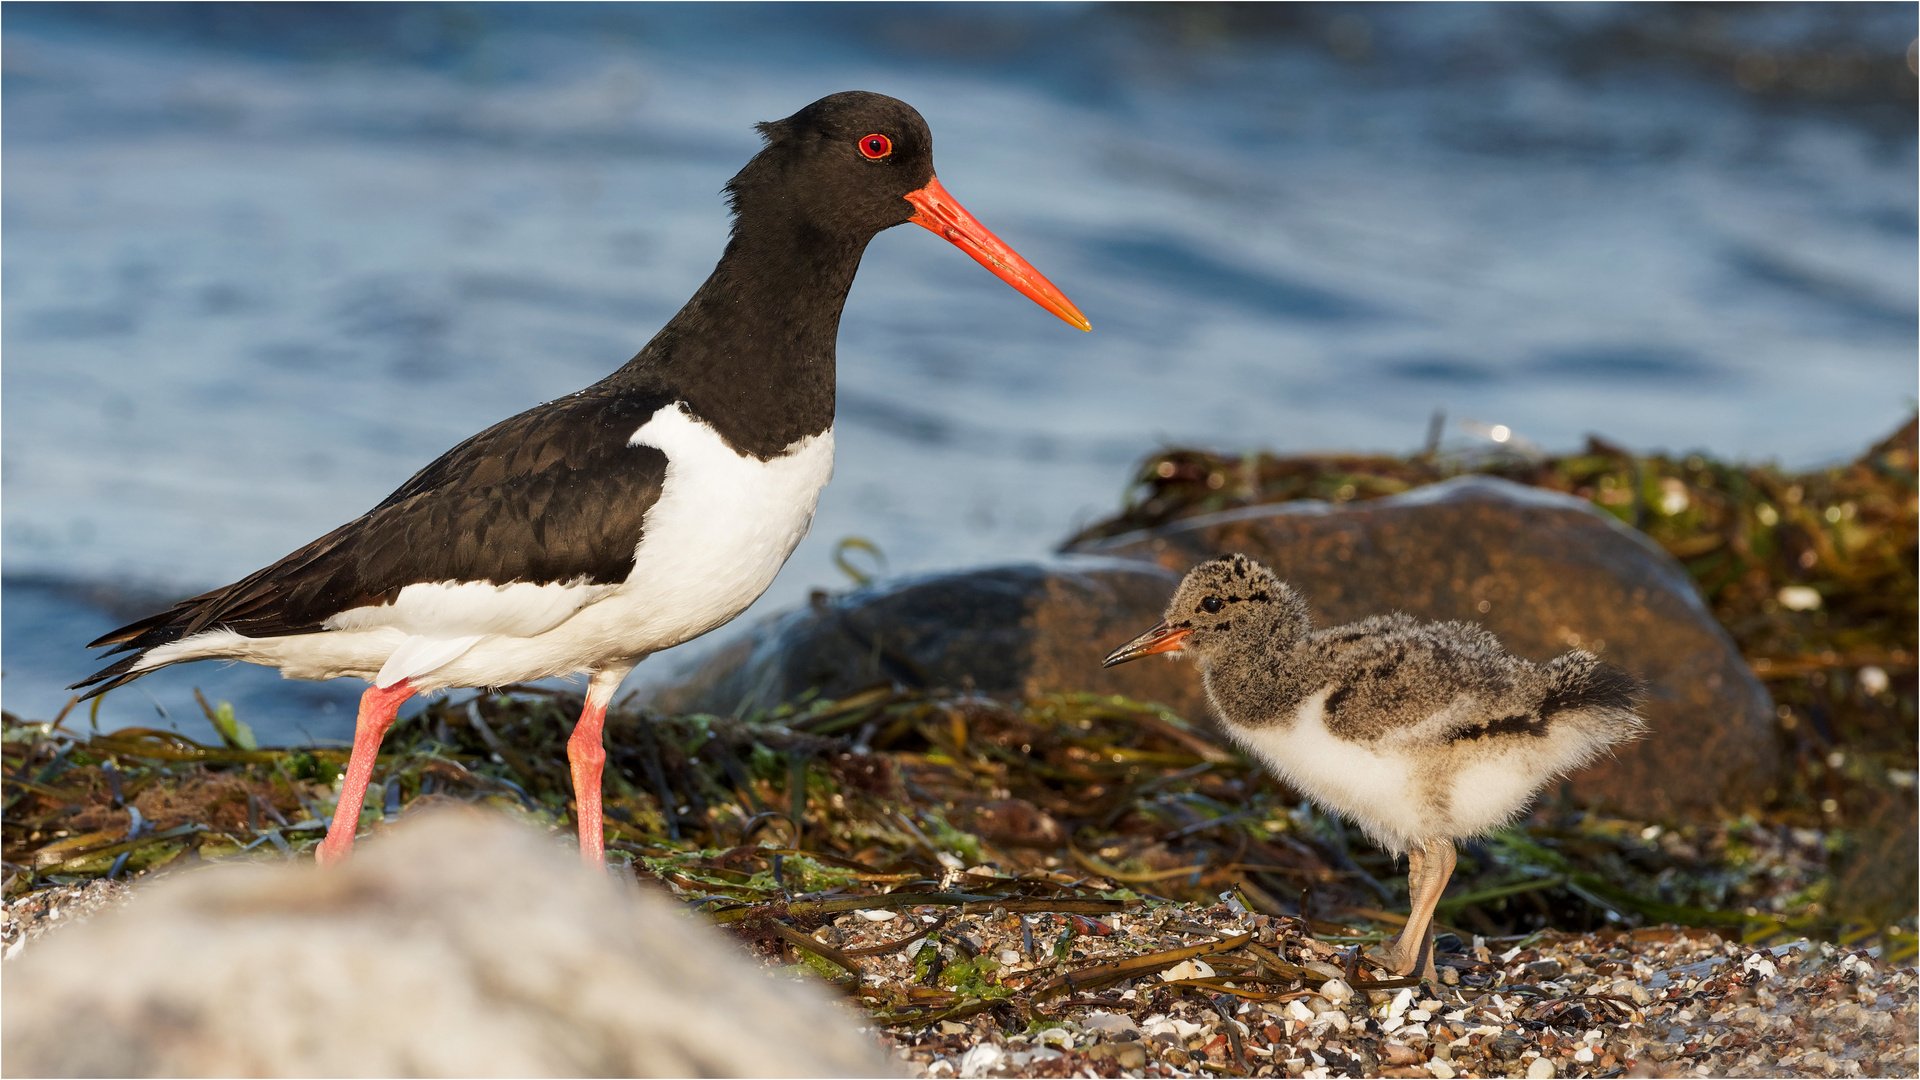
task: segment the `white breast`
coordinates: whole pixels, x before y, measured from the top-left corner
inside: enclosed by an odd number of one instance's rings
[[[833,429],[799,440],[766,463],[731,449],[711,427],[678,408],[663,410],[632,435],[630,444],[659,447],[669,461],[662,495],[647,515],[632,574],[613,599],[651,627],[646,633],[674,645],[719,626],[740,613],[764,592],[810,527],[820,491],[833,476]]]

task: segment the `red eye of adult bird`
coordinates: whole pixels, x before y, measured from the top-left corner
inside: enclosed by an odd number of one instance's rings
[[[864,136],[859,142],[859,147],[864,156],[870,159],[877,160],[888,156],[892,151],[892,142],[885,134],[874,133]]]
[[[1078,329],[1091,331],[1091,323],[1060,290],[982,225],[946,191],[936,176],[923,187],[903,196],[917,211],[908,221],[927,228],[956,245],[1006,283]]]

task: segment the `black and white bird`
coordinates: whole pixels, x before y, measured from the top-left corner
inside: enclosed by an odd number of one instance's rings
[[[1188,573],[1169,602],[1164,621],[1108,655],[1104,667],[1156,653],[1182,653],[1198,661],[1209,701],[1231,736],[1286,782],[1327,810],[1352,821],[1390,853],[1408,855],[1411,914],[1387,961],[1401,974],[1434,977],[1428,928],[1455,861],[1453,840],[1482,834],[1514,819],[1544,785],[1646,731],[1635,709],[1642,688],[1632,676],[1584,651],[1571,651],[1539,666],[1511,655],[1483,628],[1466,622],[1422,623],[1400,613],[1315,631],[1304,598],[1264,565],[1238,554],[1203,562]]]
[[[825,97],[783,120],[758,125],[767,145],[726,185],[735,220],[716,270],[632,361],[586,389],[504,420],[446,452],[370,511],[258,572],[93,641],[130,654],[76,686],[100,694],[167,665],[205,659],[241,660],[279,668],[285,677],[315,680],[351,676],[368,680],[336,814],[316,857],[329,864],[349,854],[379,744],[402,703],[416,693],[587,674],[586,705],[568,744],[582,855],[591,865],[602,863],[601,771],[603,713],[622,679],[643,657],[724,625],[759,597],[806,533],[833,467],[836,333],[844,303],[866,246],[883,229],[911,222],[941,234],[1021,292],[1082,331],[1091,325],[1066,297],[948,196],[934,174],[929,127],[906,103],[874,93],[848,92]]]

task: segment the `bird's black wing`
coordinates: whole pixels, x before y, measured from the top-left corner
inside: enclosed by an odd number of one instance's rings
[[[369,512],[236,583],[198,596],[104,636],[88,646],[142,651],[212,628],[227,628],[253,638],[319,632],[328,618],[348,609],[391,602],[410,583],[457,581],[615,584],[630,573],[645,516],[662,492],[668,462],[660,449],[627,443],[657,410],[674,405],[666,395],[587,391],[524,412],[469,438],[426,467]],[[86,686],[124,674],[131,657],[76,685]]]

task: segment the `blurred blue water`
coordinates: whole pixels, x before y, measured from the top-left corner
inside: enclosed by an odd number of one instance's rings
[[[1816,462],[1847,456],[1900,421],[1915,391],[1916,175],[1907,5],[1721,7],[885,5],[9,5],[4,34],[4,698],[9,711],[48,716],[93,661],[78,647],[139,604],[230,581],[362,511],[447,446],[493,421],[596,379],[628,358],[706,275],[726,234],[719,186],[756,148],[750,125],[842,88],[891,92],[928,116],[945,185],[1088,312],[1096,332],[1078,335],[921,230],[892,230],[874,242],[843,319],[838,472],[811,536],[749,619],[843,580],[830,556],[842,536],[874,539],[897,572],[1033,555],[1117,504],[1132,462],[1162,443],[1401,450],[1417,445],[1435,407],[1567,447],[1591,430],[1628,445]],[[191,687],[235,701],[268,739],[346,736],[356,687],[282,683],[270,672],[198,664],[114,694],[100,723],[198,722]]]

